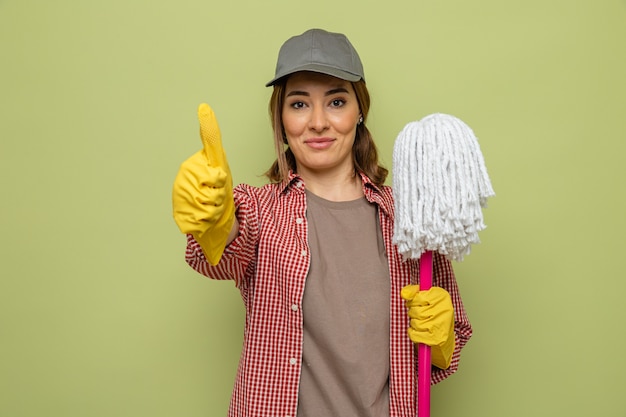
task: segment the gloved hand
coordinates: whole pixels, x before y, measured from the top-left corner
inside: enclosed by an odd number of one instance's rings
[[[222,146],[220,129],[213,111],[208,105],[203,103],[198,107],[198,117],[200,125],[200,133],[204,148],[182,163],[174,182],[173,193],[173,212],[175,221],[181,231],[186,234],[192,234],[201,247],[208,261],[214,266],[218,263],[224,250],[228,236],[233,226],[235,219],[232,178],[224,150]]]
[[[421,343],[431,346],[431,363],[441,369],[447,369],[450,365],[455,345],[454,324],[454,312],[450,295],[445,289],[438,287],[433,287],[425,291],[420,291],[418,285],[407,285],[401,291],[401,296],[405,301],[405,305],[408,309],[408,315],[410,319],[410,326],[407,333],[414,343]]]

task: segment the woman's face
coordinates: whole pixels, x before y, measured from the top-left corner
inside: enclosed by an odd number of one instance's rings
[[[284,131],[289,145],[296,159],[298,173],[303,176],[310,175],[345,172],[352,176],[354,169],[352,155],[352,147],[355,139],[356,129],[360,116],[360,111],[356,95],[351,83],[331,76],[310,72],[299,72],[290,76],[286,83],[284,104],[282,110],[282,119]]]

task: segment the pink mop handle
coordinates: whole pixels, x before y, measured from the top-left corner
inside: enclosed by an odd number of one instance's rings
[[[430,398],[431,376],[431,349],[429,345],[419,344],[418,347],[418,417],[430,417]],[[420,291],[431,289],[432,283],[432,263],[433,255],[432,251],[426,251],[419,257],[419,287]]]

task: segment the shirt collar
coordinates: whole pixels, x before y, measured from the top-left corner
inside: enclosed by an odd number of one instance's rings
[[[288,178],[279,183],[278,184],[280,195],[286,195],[290,190],[304,192],[304,182],[302,178],[296,173],[291,170],[289,170]]]
[[[363,189],[364,194],[368,202],[376,204],[386,215],[392,218],[394,217],[394,203],[390,193],[388,192],[384,192],[382,188],[373,183],[370,178],[360,171],[360,175],[362,179]]]

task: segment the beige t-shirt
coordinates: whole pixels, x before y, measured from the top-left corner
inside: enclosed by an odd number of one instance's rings
[[[389,417],[389,346],[390,296],[389,269],[376,207],[364,198],[346,202],[332,202],[307,192],[307,215],[311,256],[311,265],[306,283],[303,300],[304,333],[302,370],[299,390],[298,417]]]

